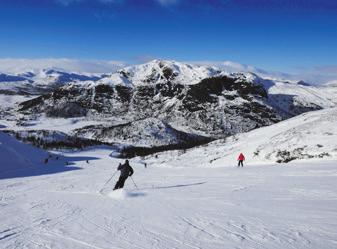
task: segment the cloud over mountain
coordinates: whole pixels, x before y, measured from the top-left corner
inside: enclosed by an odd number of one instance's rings
[[[94,60],[82,60],[62,58],[54,58],[32,59],[28,59],[24,58],[20,59],[4,58],[0,60],[0,72],[13,73],[21,73],[27,71],[31,71],[43,69],[47,68],[51,68],[61,70],[74,72],[97,73],[110,73],[126,65],[122,61]]]

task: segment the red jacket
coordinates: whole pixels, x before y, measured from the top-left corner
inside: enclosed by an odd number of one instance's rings
[[[245,160],[245,158],[243,154],[241,152],[238,158],[239,161],[241,161]]]

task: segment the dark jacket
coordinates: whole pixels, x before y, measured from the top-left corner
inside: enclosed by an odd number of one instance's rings
[[[130,163],[126,163],[122,165],[122,164],[119,165],[117,169],[118,170],[122,171],[121,172],[120,178],[121,177],[126,178],[133,175],[134,172],[132,168],[129,164]]]

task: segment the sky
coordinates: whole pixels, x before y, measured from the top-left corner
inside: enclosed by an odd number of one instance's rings
[[[184,61],[233,61],[267,70],[293,73],[315,71],[337,74],[337,1],[328,0],[131,0],[0,0],[0,59],[35,59],[56,58],[90,61],[116,61],[129,64],[140,63],[156,58]]]

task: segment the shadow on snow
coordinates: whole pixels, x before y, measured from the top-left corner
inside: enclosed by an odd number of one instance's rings
[[[83,169],[81,167],[73,166],[75,162],[86,161],[90,161],[100,159],[96,157],[66,157],[62,156],[59,160],[52,159],[46,164],[39,164],[35,166],[29,166],[29,163],[27,163],[27,167],[22,167],[14,169],[1,172],[1,166],[0,169],[0,180],[5,179],[17,178],[37,176],[44,175],[55,174],[70,171]]]

